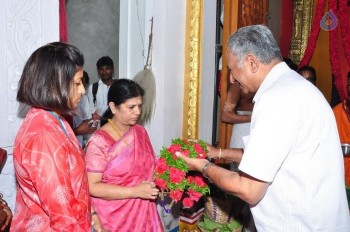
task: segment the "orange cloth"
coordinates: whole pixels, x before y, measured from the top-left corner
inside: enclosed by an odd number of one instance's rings
[[[350,143],[350,122],[348,117],[343,107],[343,103],[340,103],[334,107],[333,110],[335,116],[338,129],[338,131],[341,143]],[[345,178],[346,183],[349,187],[350,185],[350,157],[344,157]]]

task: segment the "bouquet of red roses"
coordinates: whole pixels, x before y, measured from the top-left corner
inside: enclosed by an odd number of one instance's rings
[[[188,172],[188,168],[184,160],[176,156],[175,152],[179,152],[191,158],[200,158],[205,159],[207,156],[207,146],[205,142],[201,140],[194,142],[177,138],[172,140],[172,145],[168,148],[163,147],[160,153],[160,157],[158,159],[156,169],[154,176],[156,185],[160,188],[161,192],[160,196],[163,202],[165,194],[168,194],[172,200],[170,207],[174,204],[182,200],[183,206],[186,208],[191,208],[195,202],[196,202],[204,195],[209,194],[209,187],[204,177],[200,173],[190,174]]]

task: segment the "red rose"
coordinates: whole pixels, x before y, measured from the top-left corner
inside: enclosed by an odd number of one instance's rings
[[[194,176],[188,176],[187,178],[187,182],[190,184],[195,183],[195,181]]]
[[[177,160],[178,158],[176,154],[174,153],[172,153],[173,160]]]
[[[159,158],[157,164],[156,168],[156,172],[160,174],[164,173],[167,169],[168,171],[169,166],[168,168],[165,158],[161,158],[163,157]]]
[[[186,172],[184,172],[176,168],[170,167],[170,181],[173,183],[180,183],[184,178],[186,174]]]
[[[188,194],[190,198],[190,199],[196,202],[201,198],[202,194],[191,189],[188,190]]]
[[[175,152],[180,151],[181,151],[181,145],[177,144],[172,144],[168,149],[169,152],[175,154]]]
[[[195,180],[196,185],[200,187],[206,187],[207,185],[202,176],[195,176],[194,180]]]
[[[193,144],[193,146],[195,150],[198,154],[197,158],[205,158],[206,156],[206,154],[204,150],[200,145],[201,144],[195,143],[197,144]]]
[[[202,147],[201,148],[200,144],[196,143],[194,144],[193,145],[193,146],[196,152],[199,153],[204,153],[204,151]]]
[[[171,190],[169,196],[170,194],[171,199],[175,201],[176,202],[180,200],[181,200],[183,193],[184,192],[178,189],[175,190]]]
[[[167,182],[163,179],[157,178],[155,181],[155,183],[159,188],[165,190],[163,189],[167,189]]]
[[[185,156],[189,157],[189,155],[190,151],[188,150],[184,150],[180,152]]]
[[[185,208],[191,208],[193,206],[194,202],[189,198],[184,198],[183,200],[183,204]]]
[[[205,154],[207,153],[199,153],[197,157],[197,158],[201,159],[205,159],[207,155]]]

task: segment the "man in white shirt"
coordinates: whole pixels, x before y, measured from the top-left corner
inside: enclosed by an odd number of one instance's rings
[[[103,56],[98,60],[96,64],[98,73],[100,80],[91,85],[88,90],[88,97],[90,108],[92,113],[96,113],[101,116],[107,110],[108,106],[107,97],[109,88],[114,81],[113,77],[114,73],[114,64],[112,59],[108,56]]]
[[[209,157],[220,157],[240,161],[239,172],[233,172],[222,168],[204,159],[192,159],[179,154],[185,161],[191,169],[201,171],[203,175],[212,180],[217,186],[249,203],[258,232],[289,231],[303,231],[346,232],[350,231],[350,218],[345,189],[343,157],[336,124],[332,110],[321,92],[313,85],[287,66],[282,60],[282,56],[270,30],[266,27],[261,25],[255,25],[241,28],[230,37],[227,50],[227,63],[231,76],[231,82],[238,82],[243,92],[255,92],[250,135],[244,139],[245,149],[227,149],[221,150],[210,147]]]

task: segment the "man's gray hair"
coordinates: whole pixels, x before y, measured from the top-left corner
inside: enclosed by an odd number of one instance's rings
[[[264,64],[268,64],[276,59],[281,60],[283,59],[279,48],[270,30],[266,26],[260,25],[254,25],[250,26],[242,27],[229,37],[228,43],[228,47],[238,59],[239,62],[237,66],[241,68],[245,59],[248,54],[254,55],[260,62]]]

